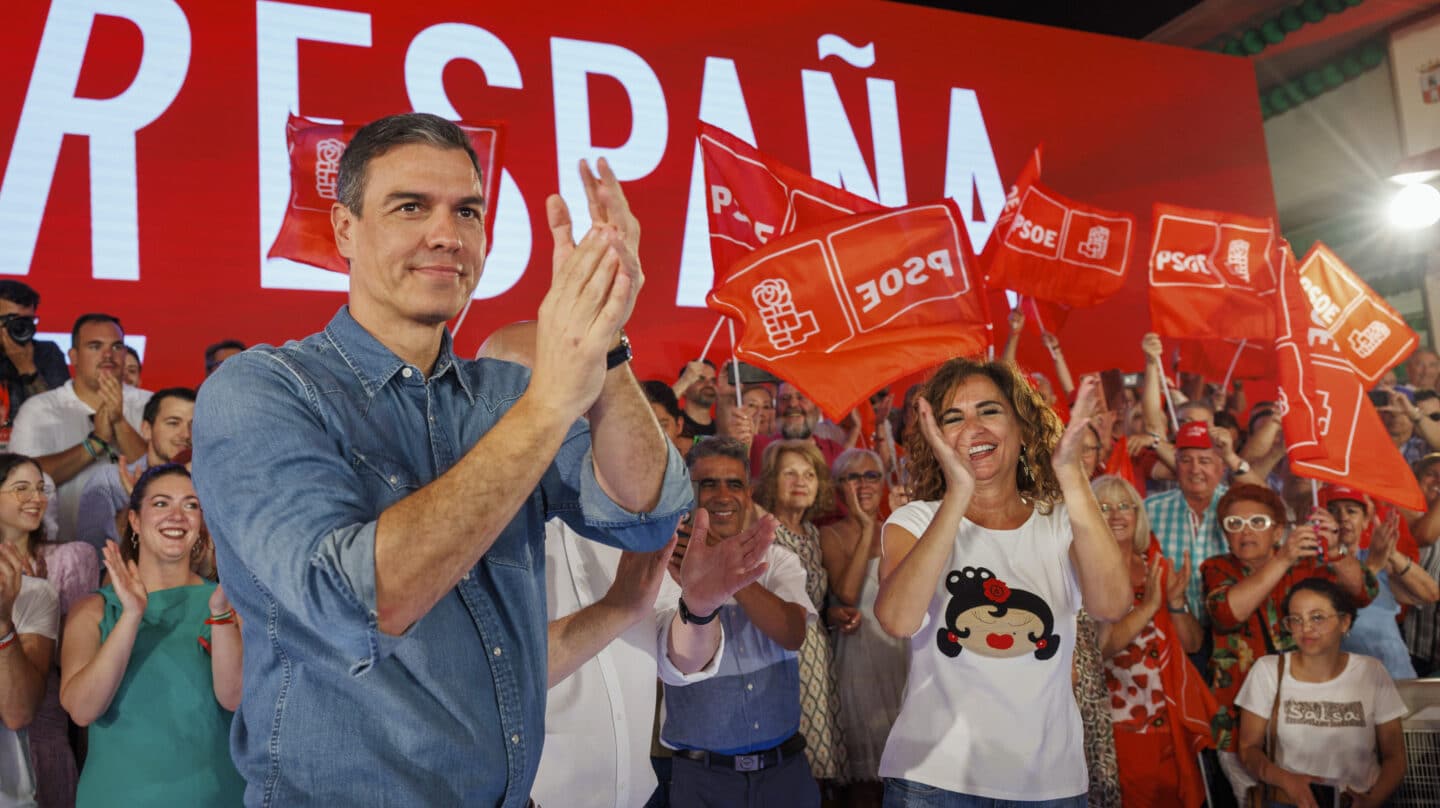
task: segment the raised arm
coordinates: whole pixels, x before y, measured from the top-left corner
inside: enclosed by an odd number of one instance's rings
[[[831,586],[831,594],[845,606],[858,606],[874,539],[876,535],[874,518],[860,507],[856,492],[857,483],[846,483],[841,488],[848,509],[858,526],[858,535],[853,542],[847,542],[841,530],[850,526],[849,521],[826,526],[820,530],[822,558]]]
[[[1042,340],[1054,361],[1057,379],[1065,397],[1071,396],[1075,390],[1075,384],[1067,363],[1057,336],[1048,332],[1042,332]]]
[[[46,680],[54,648],[54,638],[37,632],[33,625],[18,626],[15,609],[22,584],[23,557],[13,545],[0,544],[0,640],[5,643],[0,649],[0,721],[8,730],[20,730],[30,724],[43,699]],[[42,606],[50,622],[45,628],[53,635],[59,609],[58,596],[53,589],[47,587],[43,592],[32,590],[46,601]]]
[[[954,540],[974,492],[975,478],[968,457],[958,452],[944,440],[929,402],[922,396],[916,398],[915,424],[933,451],[945,477],[945,491],[935,515],[919,537],[897,524],[887,524],[881,533],[882,551],[880,567],[880,583],[875,606],[875,616],[882,629],[892,636],[906,639],[919,630],[950,556]]]
[[[121,615],[102,644],[99,625],[104,613],[104,598],[97,594],[80,601],[67,618],[61,652],[60,703],[78,726],[88,726],[108,711],[126,671],[149,596],[134,563],[121,561],[118,545],[111,540],[103,550],[112,585],[122,605]]]
[[[1131,605],[1131,590],[1123,556],[1102,514],[1082,464],[1081,447],[1088,421],[1096,409],[1099,396],[1099,379],[1090,374],[1082,379],[1071,419],[1054,452],[1052,462],[1068,512],[1073,534],[1070,555],[1076,569],[1085,610],[1097,621],[1114,622],[1125,616]]]
[[[226,710],[233,712],[238,709],[243,689],[243,647],[239,621],[221,587],[217,586],[209,600],[211,636],[210,641],[212,686],[217,702]]]
[[[1141,401],[1146,431],[1159,435],[1169,435],[1168,422],[1164,408],[1161,374],[1163,373],[1162,357],[1163,345],[1158,335],[1148,332],[1142,339],[1142,350],[1145,356],[1145,365]]]
[[[1008,316],[1009,331],[1003,349],[1001,357],[1003,361],[1015,363],[1018,350],[1018,344],[1026,319],[1024,313],[1017,307],[1010,312]]]

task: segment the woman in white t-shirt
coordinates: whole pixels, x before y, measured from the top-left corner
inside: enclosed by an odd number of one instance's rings
[[[1235,701],[1241,709],[1239,755],[1247,770],[1260,781],[1283,789],[1288,796],[1275,797],[1304,808],[1317,806],[1310,784],[1330,784],[1351,795],[1350,808],[1372,808],[1383,804],[1405,777],[1406,755],[1400,719],[1408,712],[1383,664],[1375,658],[1341,651],[1341,642],[1358,613],[1349,595],[1334,582],[1313,577],[1294,585],[1286,599],[1284,624],[1297,641],[1299,651],[1284,654],[1285,666],[1278,713],[1277,748],[1267,755],[1265,741],[1275,703],[1280,654],[1263,657],[1251,670]]]
[[[887,742],[879,772],[886,781],[885,806],[970,806],[997,799],[1028,806],[1085,806],[1087,785],[1081,721],[1070,683],[1077,613],[1082,605],[1099,620],[1122,618],[1130,606],[1129,574],[1098,507],[1081,462],[1082,437],[1097,400],[1096,378],[1083,379],[1068,429],[1011,364],[954,359],[940,367],[916,398],[915,428],[908,439],[912,502],[894,511],[882,533],[881,584],[875,607],[876,620],[891,635],[908,639],[911,659],[904,704]]]

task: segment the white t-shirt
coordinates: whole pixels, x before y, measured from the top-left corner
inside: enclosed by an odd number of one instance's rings
[[[541,806],[569,805],[578,808],[639,805],[657,786],[649,755],[656,702],[656,677],[678,686],[714,676],[724,652],[724,642],[707,666],[693,674],[682,674],[667,657],[668,628],[678,606],[680,587],[668,574],[663,578],[655,606],[655,620],[637,622],[547,693],[544,746],[531,796]],[[546,568],[547,610],[552,621],[600,601],[614,582],[622,551],[587,539],[556,518],[546,523]]]
[[[1072,693],[1071,673],[1080,591],[1069,553],[1073,535],[1066,508],[1058,504],[1048,516],[1037,511],[1017,530],[989,530],[963,519],[926,617],[910,642],[910,666],[902,709],[886,744],[879,771],[882,777],[903,778],[957,793],[1003,800],[1052,800],[1086,794],[1088,787],[1081,718]],[[887,521],[920,538],[938,510],[938,501],[916,501],[897,509]]]
[[[32,770],[28,740],[25,730],[13,731],[0,724],[0,808],[27,808],[36,804],[34,800],[36,787]],[[16,635],[35,634],[54,640],[58,636],[60,620],[59,596],[54,586],[44,579],[24,576],[21,581],[21,588],[11,613]]]
[[[1381,774],[1375,727],[1406,715],[1408,711],[1387,671],[1378,659],[1351,652],[1345,668],[1335,679],[1325,682],[1304,682],[1293,678],[1291,665],[1296,654],[1287,654],[1277,733],[1279,752],[1277,766],[1328,780],[1360,792],[1368,791]],[[1235,700],[1237,706],[1269,721],[1275,697],[1278,655],[1269,655],[1255,662]]]
[[[93,409],[82,401],[75,392],[73,378],[64,385],[29,398],[21,406],[15,417],[9,451],[33,457],[54,454],[80,444],[92,430]],[[91,462],[75,477],[57,488],[59,516],[58,531],[52,538],[61,542],[75,540],[80,495],[90,477],[103,471],[110,464],[103,462]],[[124,418],[136,431],[140,432],[144,407],[153,393],[127,385],[123,387]]]

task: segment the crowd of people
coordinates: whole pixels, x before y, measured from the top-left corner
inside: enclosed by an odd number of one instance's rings
[[[594,225],[576,241],[560,197],[546,202],[555,243],[555,281],[535,320],[497,328],[474,361],[456,358],[445,325],[474,290],[485,245],[476,161],[461,130],[431,115],[400,115],[363,127],[343,156],[334,222],[338,249],[351,265],[351,300],[319,334],[278,348],[223,341],[206,349],[204,388],[143,389],[118,316],[88,313],[75,321],[70,352],[0,328],[10,433],[0,473],[0,807],[375,804],[545,806],[1196,806],[1233,797],[1316,807],[1327,788],[1362,806],[1382,806],[1406,774],[1398,680],[1439,673],[1440,356],[1422,348],[1373,395],[1395,447],[1411,462],[1430,508],[1413,513],[1371,498],[1363,483],[1319,485],[1289,473],[1277,405],[1247,399],[1244,385],[1173,384],[1154,334],[1139,345],[1136,382],[1108,389],[1097,376],[1072,377],[1058,339],[1046,334],[1055,372],[1022,372],[1012,360],[1024,317],[1017,312],[999,360],[952,359],[907,391],[882,389],[840,423],[826,421],[802,389],[743,364],[691,360],[671,379],[635,380],[623,326],[641,285],[638,226],[608,165],[580,168]],[[40,299],[21,282],[0,280],[0,318],[33,318]]]

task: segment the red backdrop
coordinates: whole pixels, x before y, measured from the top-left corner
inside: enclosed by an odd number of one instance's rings
[[[784,161],[888,205],[954,195],[970,219],[972,240],[987,235],[1008,186],[1038,141],[1046,144],[1045,182],[1062,193],[1138,215],[1139,232],[1126,287],[1102,307],[1074,312],[1061,334],[1073,370],[1140,366],[1139,337],[1148,327],[1144,256],[1153,201],[1269,216],[1274,208],[1252,67],[1243,59],[914,7],[870,2],[741,2],[659,15],[653,3],[566,3],[567,8],[441,0],[418,3],[336,0],[297,3],[55,0],[12,5],[0,38],[0,168],[0,271],[24,279],[42,293],[41,331],[64,331],[81,311],[109,310],[146,339],[146,387],[198,381],[203,345],[221,338],[276,342],[317,331],[344,299],[343,292],[282,287],[327,283],[304,270],[263,262],[288,193],[283,130],[285,113],[353,122],[414,108],[508,123],[495,243],[481,292],[457,340],[467,355],[495,325],[533,316],[550,276],[543,197],[557,189],[561,161],[574,208],[573,158],[610,151],[644,228],[642,254],[648,281],[629,329],[641,376],[672,376],[709,334],[715,316],[700,307],[709,283],[707,255],[685,253],[686,226],[704,228],[704,209],[689,212],[697,119],[752,131],[755,144]],[[1050,366],[1033,334],[1021,354],[1042,370]]]

